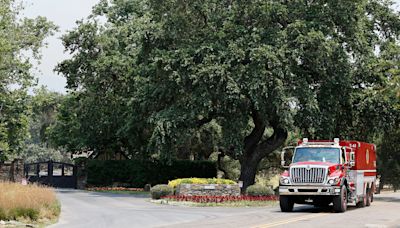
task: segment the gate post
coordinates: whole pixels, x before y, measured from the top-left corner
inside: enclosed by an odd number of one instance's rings
[[[48,163],[48,171],[47,175],[48,173],[47,181],[49,186],[53,186],[54,185],[53,180],[53,163],[51,159]]]
[[[86,189],[87,179],[87,168],[86,170],[87,163],[87,159],[81,158],[75,160],[76,168],[74,168],[74,174],[76,171],[76,177],[77,189]]]
[[[40,175],[40,163],[37,163],[36,166],[36,171],[35,169],[36,173],[36,175],[39,179]]]

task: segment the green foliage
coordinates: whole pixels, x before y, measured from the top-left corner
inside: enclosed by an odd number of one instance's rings
[[[18,156],[23,159],[27,163],[46,161],[50,160],[57,161],[70,162],[69,154],[64,152],[63,148],[54,148],[54,147],[51,141],[53,132],[51,130],[54,126],[56,122],[56,118],[60,104],[64,98],[62,94],[48,91],[44,86],[33,90],[35,94],[28,96],[28,101],[29,111],[27,129],[26,135],[23,137],[24,141],[23,147]]]
[[[0,20],[0,85],[0,159],[4,160],[7,156],[16,155],[22,151],[24,142],[28,135],[29,106],[28,102],[27,89],[29,86],[33,85],[34,81],[30,71],[32,66],[30,58],[25,54],[31,54],[37,61],[40,57],[39,50],[44,44],[44,39],[48,36],[52,34],[56,27],[44,18],[40,17],[33,19],[24,18],[20,19],[17,16],[22,8],[13,0],[5,0],[0,2],[0,11],[1,15]]]
[[[272,188],[265,186],[255,184],[250,186],[246,189],[246,194],[252,196],[269,196],[274,195],[274,192]]]
[[[24,140],[29,137],[28,127],[29,113],[27,95],[25,91],[21,90],[17,90],[4,94],[0,94],[0,151],[0,158],[3,154],[4,157],[16,155],[22,151],[24,144]]]
[[[180,178],[182,179],[177,179],[169,181],[168,184],[170,186],[174,188],[181,184],[227,184],[229,185],[234,184],[238,184],[234,181],[226,179],[214,178]]]
[[[0,209],[0,220],[15,220],[23,218],[32,220],[33,221],[37,221],[38,218],[40,213],[38,209],[30,208],[15,208],[11,210],[10,210],[6,213],[1,207]]]
[[[195,176],[207,178],[212,178],[216,176],[216,166],[214,162],[206,161],[192,161],[178,160],[174,161],[170,164],[161,163],[159,162],[131,160],[113,161],[88,160],[87,169],[88,175],[87,184],[97,186],[111,186],[115,182],[125,183],[132,187],[138,187],[142,188],[146,184],[150,184],[153,186],[157,184],[162,184],[174,179],[179,178],[191,177]]]
[[[64,147],[67,151],[72,152],[80,151],[81,149],[86,148],[97,149],[91,147],[91,144],[86,139],[91,136],[90,132],[82,132],[86,129],[81,129],[80,121],[84,122],[83,119],[79,119],[77,113],[74,111],[78,110],[80,103],[75,101],[75,95],[68,95],[62,100],[57,114],[56,123],[49,128],[50,143],[58,147]],[[90,122],[89,118],[86,122]]]
[[[396,189],[400,189],[400,149],[398,143],[400,136],[400,131],[398,127],[396,130],[388,131],[383,134],[378,147],[378,172],[381,176],[380,181],[382,184],[388,184],[392,185]]]
[[[5,210],[1,208],[0,209],[0,220],[6,220],[7,216]]]
[[[152,199],[160,199],[162,197],[166,196],[173,195],[173,188],[171,186],[163,184],[159,184],[161,185],[157,185],[153,187],[152,187],[150,191]]]
[[[38,209],[30,208],[16,208],[12,210],[10,210],[8,217],[14,220],[18,219],[19,218],[27,218],[32,220],[35,221],[39,218],[39,211]]]
[[[21,157],[23,159],[25,163],[44,162],[51,160],[54,161],[70,163],[72,161],[71,160],[67,153],[61,150],[43,146],[44,145],[36,144],[27,144],[24,149],[20,155],[20,159]]]
[[[55,124],[58,110],[64,98],[62,94],[55,92],[48,91],[45,87],[41,87],[34,90],[34,94],[30,100],[30,105],[32,110],[32,114],[30,116],[29,125],[30,139],[30,143],[37,144],[43,144],[48,145],[50,141],[49,131],[51,127]]]
[[[227,1],[213,0],[201,1],[159,0],[109,1],[103,0],[95,7],[91,18],[78,23],[78,27],[63,37],[66,49],[73,57],[59,64],[56,70],[67,77],[68,88],[74,91],[72,105],[64,119],[73,121],[62,125],[74,128],[65,128],[64,135],[71,131],[73,148],[112,151],[123,150],[138,158],[158,158],[168,161],[174,159],[182,151],[181,146],[186,144],[206,124],[214,122],[219,132],[216,136],[218,149],[241,163],[241,177],[245,188],[252,184],[260,161],[284,144],[290,130],[295,126],[299,128],[300,135],[312,138],[330,139],[334,137],[360,139],[369,128],[362,116],[368,109],[370,101],[369,93],[387,85],[386,81],[397,71],[381,71],[377,64],[384,67],[386,63],[387,49],[395,50],[398,46],[400,20],[397,13],[390,8],[391,3],[383,0],[293,1]],[[103,24],[96,21],[96,17],[104,17],[107,22]],[[385,116],[389,113],[381,110]]]

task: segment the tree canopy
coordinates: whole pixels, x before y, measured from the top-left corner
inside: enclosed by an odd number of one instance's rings
[[[296,127],[300,129],[304,136],[327,139],[335,137],[359,139],[368,137],[363,135],[371,126],[365,124],[363,114],[374,115],[375,111],[385,112],[376,106],[377,110],[369,110],[368,102],[373,102],[372,91],[386,87],[391,78],[384,69],[387,46],[397,50],[400,27],[399,15],[391,9],[391,2],[381,0],[296,1],[224,0],[191,1],[179,0],[103,0],[94,8],[92,16],[88,20],[79,22],[77,28],[63,37],[64,46],[74,57],[59,64],[56,70],[67,77],[68,88],[73,91],[74,109],[67,112],[66,118],[72,118],[78,134],[85,134],[85,140],[77,147],[104,150],[120,150],[146,157],[159,157],[167,160],[177,155],[179,146],[191,137],[202,127],[213,122],[220,130],[219,150],[241,162],[241,177],[245,188],[253,183],[257,168],[261,160],[284,144],[289,131]],[[106,23],[99,22],[98,17],[106,18]]]
[[[40,49],[44,44],[44,38],[52,34],[52,31],[57,28],[43,17],[38,17],[34,19],[25,18],[19,19],[17,16],[22,7],[14,0],[2,0],[0,3],[0,98],[0,160],[4,160],[7,155],[14,154],[21,152],[25,140],[28,135],[28,121],[29,111],[27,97],[27,88],[35,83],[30,71],[32,67],[31,59],[40,59]]]

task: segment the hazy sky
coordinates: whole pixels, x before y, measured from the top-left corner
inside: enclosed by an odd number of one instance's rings
[[[76,21],[86,17],[90,14],[92,7],[100,0],[25,0],[26,4],[24,15],[27,17],[34,17],[41,15],[46,17],[60,27],[60,31],[54,36],[47,39],[49,44],[47,48],[43,49],[43,57],[41,63],[33,73],[39,78],[39,85],[46,85],[50,90],[65,93],[65,88],[66,82],[65,78],[52,71],[58,62],[59,63],[64,59],[68,58],[68,55],[64,53],[64,48],[60,39],[61,35],[67,31],[73,29]],[[396,4],[400,7],[400,0],[395,0]]]
[[[23,12],[24,16],[29,17],[44,16],[59,26],[59,32],[53,36],[47,39],[48,47],[42,50],[42,59],[41,63],[33,73],[39,78],[39,85],[46,85],[51,90],[64,93],[66,82],[65,78],[53,71],[55,66],[64,59],[68,58],[68,54],[64,53],[64,48],[60,39],[61,35],[65,33],[66,31],[71,30],[76,26],[75,21],[85,18],[90,14],[92,7],[100,0],[25,0],[25,9]]]

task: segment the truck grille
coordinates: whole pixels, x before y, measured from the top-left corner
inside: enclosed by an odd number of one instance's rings
[[[325,179],[326,173],[326,168],[317,168],[313,167],[308,169],[304,167],[292,167],[290,173],[291,179],[293,183],[323,183]]]

